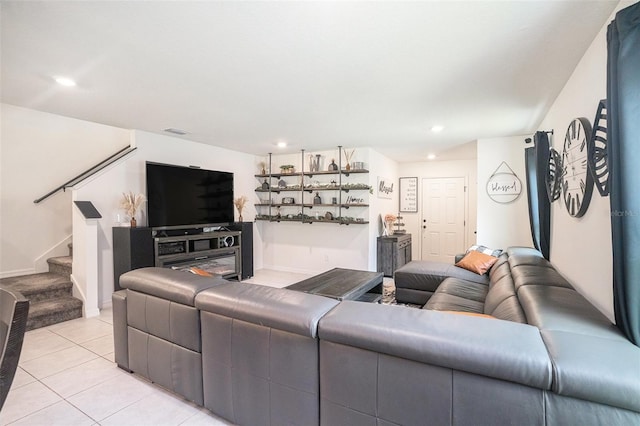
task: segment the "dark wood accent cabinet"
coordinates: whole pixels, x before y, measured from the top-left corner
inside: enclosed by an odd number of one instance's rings
[[[404,265],[412,260],[411,243],[411,234],[399,234],[390,236],[382,236],[377,238],[377,272],[383,272],[384,276],[392,277],[395,270]]]
[[[145,227],[114,227],[112,232],[113,240],[113,255],[114,277],[114,291],[120,290],[119,279],[122,274],[135,269],[154,266],[154,247],[151,228]]]

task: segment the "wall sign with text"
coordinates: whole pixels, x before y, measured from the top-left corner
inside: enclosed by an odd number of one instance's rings
[[[403,177],[399,179],[400,202],[399,211],[402,212],[418,212],[417,197],[418,177]]]
[[[520,195],[522,191],[522,184],[520,180],[513,170],[503,161],[498,167],[487,181],[486,188],[487,195],[495,202],[505,204],[515,201]]]
[[[377,188],[378,198],[391,199],[393,194],[394,188],[394,183],[390,179],[383,177],[378,176],[378,184]]]

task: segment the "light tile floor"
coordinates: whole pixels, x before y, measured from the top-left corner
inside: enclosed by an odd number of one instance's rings
[[[5,404],[0,413],[0,426],[11,425],[47,426],[56,425],[72,426],[77,425],[230,425],[225,421],[215,416],[211,412],[157,386],[137,375],[128,373],[115,366],[113,350],[112,310],[108,308],[102,310],[98,317],[78,319],[27,332],[25,337],[18,369]],[[307,278],[313,275],[266,270],[260,270],[247,282],[277,287],[283,287]]]

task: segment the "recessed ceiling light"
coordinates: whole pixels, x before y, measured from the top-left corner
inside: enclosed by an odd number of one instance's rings
[[[65,77],[54,77],[54,80],[59,84],[63,86],[70,87],[76,86],[76,82],[73,80],[69,78]]]
[[[440,125],[436,125],[431,128],[431,130],[432,132],[437,133],[442,131],[443,129],[444,131],[444,126]]]
[[[283,148],[287,147],[287,143],[284,141],[278,141],[277,143],[277,147],[279,148]]]
[[[434,160],[436,157],[436,155],[434,154],[428,154],[427,159],[430,160]]]

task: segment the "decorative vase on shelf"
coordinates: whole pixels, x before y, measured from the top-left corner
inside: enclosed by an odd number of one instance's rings
[[[328,171],[338,171],[338,167],[333,158],[331,161],[331,162],[328,167]]]
[[[135,228],[137,225],[137,221],[135,217],[131,217],[130,224],[131,228]]]
[[[351,170],[351,166],[350,163],[347,163],[345,167],[346,172],[347,171],[350,171]]]
[[[321,196],[320,198],[319,193],[316,192],[316,194],[313,200],[313,204],[320,204],[322,203]]]

